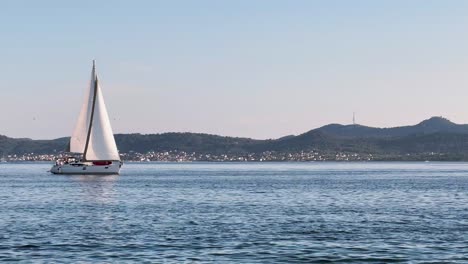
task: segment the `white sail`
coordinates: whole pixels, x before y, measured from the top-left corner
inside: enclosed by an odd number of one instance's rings
[[[93,66],[89,88],[85,93],[84,101],[74,130],[70,139],[69,152],[78,153],[84,153],[87,138],[92,109],[96,76],[94,61]]]
[[[96,78],[95,90],[94,111],[92,117],[89,136],[89,141],[85,150],[84,159],[90,161],[97,161],[102,160],[115,161],[120,160],[120,158],[115,141],[107,111],[97,77]]]

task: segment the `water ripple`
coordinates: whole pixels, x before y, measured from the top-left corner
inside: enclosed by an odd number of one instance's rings
[[[436,263],[441,262],[468,263],[468,163],[317,163],[207,164],[203,163],[181,164],[126,164],[121,176],[61,176],[46,174],[49,164],[2,164],[0,168],[0,261],[53,262],[154,262],[177,263],[181,262],[250,263]]]

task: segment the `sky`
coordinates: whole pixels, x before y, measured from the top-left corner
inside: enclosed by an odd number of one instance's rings
[[[301,133],[331,123],[351,124],[354,111],[357,123],[370,126],[387,127],[415,124],[432,116],[443,116],[457,123],[468,123],[468,1],[396,0],[379,1],[349,0],[247,0],[225,1],[212,0],[122,1],[37,1],[5,0],[0,2],[0,134],[18,138],[51,139],[71,135],[89,82],[92,60],[96,59],[98,74],[112,124],[114,133],[140,133],[195,132],[263,139]]]

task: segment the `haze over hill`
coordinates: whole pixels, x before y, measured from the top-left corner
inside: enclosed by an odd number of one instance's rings
[[[278,139],[258,140],[248,138],[228,137],[197,133],[130,134],[116,134],[115,136],[118,147],[121,153],[135,152],[144,153],[151,151],[159,152],[168,151],[179,151],[209,154],[234,154],[257,153],[268,151],[284,152],[282,153],[316,150],[326,153],[343,152],[382,155],[397,155],[431,153],[443,153],[455,160],[465,159],[468,155],[468,124],[455,124],[442,117],[433,117],[415,125],[390,128],[377,128],[360,125],[346,125],[332,124],[321,127],[296,136],[286,136]],[[43,140],[17,139],[0,136],[0,153],[21,155],[27,153],[48,154],[62,152],[68,143],[68,138],[61,138],[53,140]]]

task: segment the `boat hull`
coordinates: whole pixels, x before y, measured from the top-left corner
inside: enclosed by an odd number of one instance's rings
[[[51,168],[50,172],[54,174],[75,174],[79,175],[90,174],[100,174],[104,175],[119,174],[122,163],[120,162],[114,162],[109,165],[95,165],[91,163],[89,164],[84,163],[78,164],[61,164],[55,165]]]

